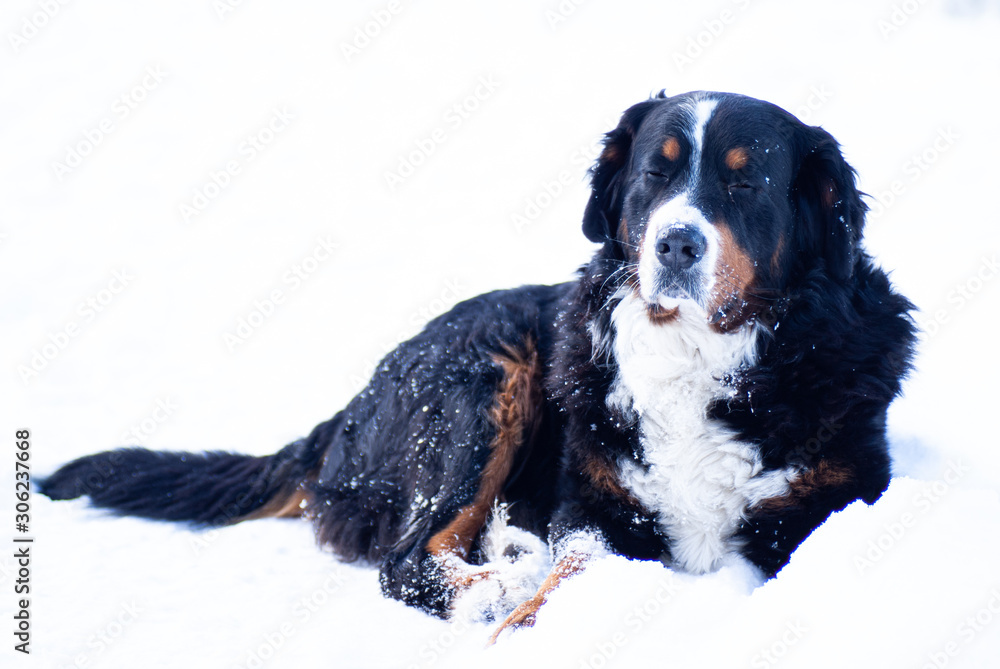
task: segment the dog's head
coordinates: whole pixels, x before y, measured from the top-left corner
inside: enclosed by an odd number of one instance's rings
[[[742,325],[785,288],[791,276],[817,268],[839,282],[848,280],[852,274],[866,209],[856,188],[854,171],[845,161],[834,138],[820,128],[808,126],[775,105],[736,94],[697,92],[670,97],[661,95],[627,109],[617,127],[606,135],[603,151],[592,171],[592,195],[584,214],[583,231],[590,240],[603,243],[623,264],[629,285],[645,303],[651,318],[666,325],[683,309],[702,315],[718,330],[727,331]]]

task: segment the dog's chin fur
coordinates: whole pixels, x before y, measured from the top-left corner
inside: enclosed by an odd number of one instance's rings
[[[638,421],[642,450],[642,465],[625,458],[618,465],[623,484],[643,505],[655,514],[665,536],[669,536],[674,563],[683,570],[700,573],[713,570],[735,547],[732,538],[745,508],[765,498],[785,494],[796,471],[790,467],[764,473],[760,454],[754,446],[737,440],[735,432],[708,418],[710,404],[730,396],[734,388],[726,381],[756,361],[757,335],[755,326],[749,323],[730,333],[718,333],[707,324],[705,312],[688,300],[679,303],[677,316],[672,323],[660,324],[648,318],[648,305],[628,293],[613,310],[612,321],[615,332],[612,349],[618,372],[607,401],[610,408]]]

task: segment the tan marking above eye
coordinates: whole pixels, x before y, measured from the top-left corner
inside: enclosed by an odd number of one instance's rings
[[[661,148],[661,152],[669,161],[675,161],[680,157],[681,149],[679,140],[675,137],[670,137],[666,139]]]
[[[741,147],[736,147],[728,151],[725,156],[725,163],[728,168],[732,170],[738,170],[742,168],[747,164],[749,157],[747,150]]]

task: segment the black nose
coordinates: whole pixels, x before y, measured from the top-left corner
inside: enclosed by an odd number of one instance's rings
[[[660,235],[655,246],[657,257],[665,267],[684,270],[688,269],[704,256],[706,248],[706,240],[703,234],[694,227],[675,227]]]

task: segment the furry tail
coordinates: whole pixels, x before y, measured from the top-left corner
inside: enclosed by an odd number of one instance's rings
[[[222,452],[193,453],[152,451],[140,448],[125,448],[84,457],[66,464],[40,483],[40,491],[55,501],[88,496],[94,506],[121,514],[166,521],[186,521],[199,525],[222,526],[254,518],[299,516],[306,493],[304,483],[315,479],[328,441],[320,438],[323,424],[310,437],[291,443],[272,456],[258,457]]]

